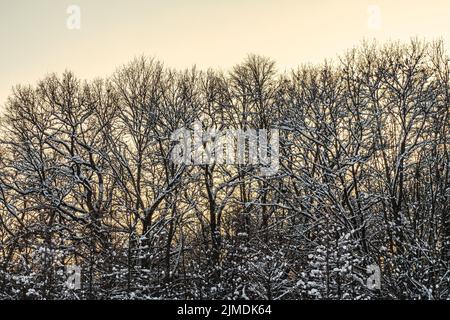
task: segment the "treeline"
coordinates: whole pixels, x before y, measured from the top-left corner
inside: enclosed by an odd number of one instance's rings
[[[331,63],[302,67],[281,75],[272,60],[252,55],[228,72],[168,69],[154,59],[139,58],[117,70],[111,77],[84,83],[69,72],[48,76],[34,86],[16,86],[3,109],[0,133],[0,299],[397,299],[450,299],[450,202],[449,151],[450,61],[441,42],[425,43],[414,39],[411,43],[362,44]],[[270,176],[261,175],[258,165],[232,164],[185,165],[171,161],[171,151],[176,145],[169,136],[180,127],[190,128],[198,120],[206,128],[279,129],[280,144],[279,171]],[[66,267],[81,267],[81,288],[68,288]],[[380,269],[381,285],[379,289],[367,285],[368,267]]]

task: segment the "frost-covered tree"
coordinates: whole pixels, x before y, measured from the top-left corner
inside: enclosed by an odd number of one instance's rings
[[[450,158],[449,151],[450,61],[441,42],[425,43],[414,39],[406,44],[393,42],[383,45],[364,43],[333,62],[299,67],[291,72],[279,73],[273,60],[253,54],[229,71],[191,69],[178,72],[153,59],[139,58],[118,69],[112,76],[90,82],[78,80],[72,72],[48,76],[33,86],[16,86],[4,107],[0,129],[0,299],[410,299],[448,299],[450,294]],[[257,164],[210,161],[194,164],[173,161],[173,152],[178,146],[171,134],[182,128],[192,130],[198,126],[218,132],[230,129],[277,129],[279,133],[279,170],[272,175],[262,175]],[[69,287],[67,267],[80,267],[80,287]],[[380,289],[367,286],[372,268],[380,268]],[[195,151],[207,150],[217,135],[213,133],[195,145]]]

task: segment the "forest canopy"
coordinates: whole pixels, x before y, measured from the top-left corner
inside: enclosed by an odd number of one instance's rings
[[[364,43],[329,63],[302,66],[290,72],[279,73],[273,60],[252,54],[230,70],[173,70],[154,59],[141,57],[118,69],[111,77],[84,82],[70,72],[49,75],[33,86],[16,86],[2,110],[0,133],[0,299],[450,299],[450,194],[449,159],[450,61],[442,43],[413,40],[408,43]],[[275,129],[279,132],[279,169],[273,176],[262,175],[257,165],[218,163],[191,165],[170,161],[174,143],[169,136],[179,128],[189,128],[199,120],[204,128]],[[67,286],[67,267],[76,265],[81,270],[79,287]],[[374,289],[366,284],[370,265],[380,269],[380,286]]]

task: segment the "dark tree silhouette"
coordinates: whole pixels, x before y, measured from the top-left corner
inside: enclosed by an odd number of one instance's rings
[[[302,67],[281,75],[271,59],[252,55],[229,72],[167,69],[158,61],[141,57],[122,67],[108,79],[82,82],[69,72],[49,76],[34,86],[17,86],[9,97],[1,120],[0,137],[0,299],[146,299],[150,298],[183,299],[450,299],[450,204],[449,149],[450,63],[442,42],[424,43],[413,39],[409,44],[390,43],[383,46],[367,43],[347,52],[334,63]],[[267,176],[254,164],[212,162],[195,165],[175,163],[171,157],[176,144],[170,137],[178,128],[191,128],[198,122],[204,129],[279,130],[279,171]],[[72,265],[81,267],[81,288],[68,288],[66,267]],[[379,266],[382,286],[377,291],[367,285],[367,266]]]

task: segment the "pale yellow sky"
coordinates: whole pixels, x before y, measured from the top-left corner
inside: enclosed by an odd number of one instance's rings
[[[383,41],[391,39],[406,40],[414,36],[430,39],[443,38],[447,45],[450,40],[450,0],[407,1],[403,0],[186,0],[0,0],[0,106],[4,103],[13,85],[20,83],[33,83],[50,72],[62,72],[66,69],[73,70],[79,77],[89,79],[109,75],[119,66],[142,54],[155,57],[165,62],[167,66],[179,68],[191,67],[194,63],[201,68],[216,67],[226,69],[242,60],[249,53],[257,53],[273,58],[281,71],[308,62],[320,62],[326,58],[333,58],[359,43],[365,38]],[[66,27],[68,5],[78,5],[81,11],[81,30],[71,30]],[[380,19],[376,17],[379,7]]]

